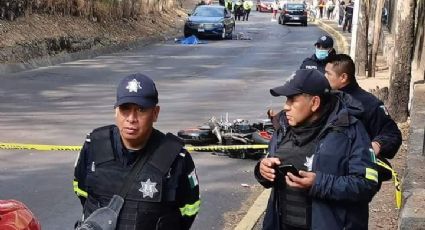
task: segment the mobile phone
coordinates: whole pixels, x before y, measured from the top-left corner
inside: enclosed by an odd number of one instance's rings
[[[298,177],[300,177],[299,172],[299,171],[294,165],[290,164],[282,164],[284,165],[279,165],[278,168],[279,173],[283,176],[286,176],[288,172],[289,172]]]

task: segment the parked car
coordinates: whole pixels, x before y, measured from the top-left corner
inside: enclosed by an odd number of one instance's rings
[[[196,7],[193,12],[190,16],[185,23],[184,28],[184,36],[188,37],[192,35],[203,36],[211,36],[218,37],[224,39],[231,39],[235,26],[235,21],[231,13],[228,9],[223,6],[217,5],[201,5]]]
[[[307,26],[307,10],[304,4],[300,3],[288,3],[284,5],[279,17],[278,22],[278,23],[283,25],[289,22],[295,22],[300,23],[304,26]]]
[[[272,4],[276,1],[274,0],[257,0],[256,9],[257,11],[264,12],[272,12],[273,8],[272,10]]]

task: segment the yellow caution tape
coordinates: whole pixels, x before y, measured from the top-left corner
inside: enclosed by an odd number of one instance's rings
[[[185,149],[189,151],[203,151],[222,150],[234,150],[253,149],[267,149],[268,147],[268,145],[260,144],[256,144],[258,145],[219,145],[199,146],[185,146]]]
[[[10,149],[27,150],[31,150],[50,151],[80,151],[82,147],[80,146],[70,146],[52,145],[48,145],[30,144],[10,143],[0,143],[0,149]]]
[[[395,199],[397,208],[399,209],[401,208],[402,200],[402,194],[400,180],[399,180],[397,172],[388,165],[380,160],[378,158],[377,160],[377,164],[391,171],[394,182],[395,190]]]
[[[80,146],[73,146],[51,145],[28,144],[12,143],[0,143],[0,149],[9,149],[28,150],[51,151],[80,151],[82,147]],[[223,150],[231,150],[254,149],[267,149],[269,145],[210,145],[208,146],[184,146],[189,151],[202,151]]]

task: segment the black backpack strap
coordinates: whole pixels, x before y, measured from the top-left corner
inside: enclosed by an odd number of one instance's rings
[[[170,133],[167,133],[162,144],[158,147],[154,154],[153,154],[149,163],[156,168],[164,175],[168,172],[172,164],[176,158],[177,156],[181,151],[184,145],[181,139],[174,135]]]

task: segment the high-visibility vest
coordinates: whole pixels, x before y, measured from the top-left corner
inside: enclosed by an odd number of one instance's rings
[[[250,10],[252,8],[253,4],[254,3],[250,0],[246,0],[243,4],[244,9],[246,10]]]

